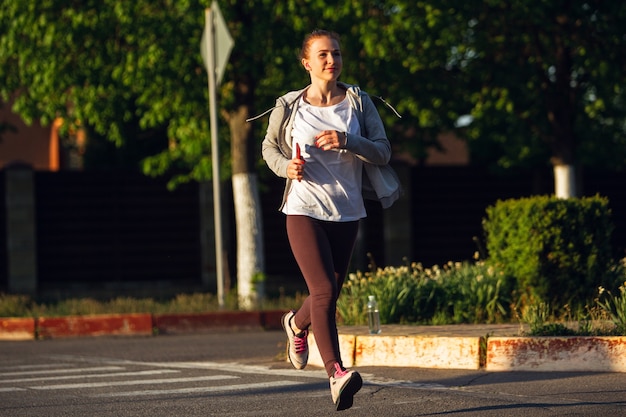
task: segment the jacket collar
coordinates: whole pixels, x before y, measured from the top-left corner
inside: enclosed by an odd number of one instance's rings
[[[250,122],[258,119],[266,115],[279,106],[283,106],[290,107],[295,101],[299,99],[302,95],[310,86],[310,84],[305,87],[299,90],[291,91],[285,94],[278,99],[276,105],[266,110],[260,114],[250,118],[246,119],[246,122]],[[342,82],[338,82],[338,86],[346,90],[346,94],[350,95],[351,100],[358,100],[361,91],[359,87],[354,85],[347,84]]]

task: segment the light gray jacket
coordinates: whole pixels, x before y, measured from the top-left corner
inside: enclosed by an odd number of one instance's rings
[[[391,144],[387,138],[384,126],[378,112],[369,95],[356,86],[340,83],[339,86],[346,89],[346,95],[351,105],[355,109],[361,128],[361,135],[347,134],[346,150],[353,153],[364,162],[364,172],[387,165],[391,156]],[[292,181],[287,176],[287,168],[292,158],[292,140],[291,133],[300,98],[307,87],[297,91],[292,91],[278,98],[275,106],[271,111],[268,128],[262,144],[262,155],[268,166],[279,177],[287,178],[284,194],[280,209],[284,206]],[[373,187],[365,174],[363,180],[363,197],[381,201],[385,208],[391,205],[397,198],[399,194],[399,182],[395,190],[382,191],[384,202],[381,197],[381,193]]]

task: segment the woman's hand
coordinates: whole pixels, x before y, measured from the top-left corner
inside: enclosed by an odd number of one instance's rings
[[[305,161],[296,157],[291,160],[288,166],[287,173],[289,179],[301,181],[303,177],[303,173],[304,169]]]
[[[346,134],[344,132],[340,132],[333,130],[326,130],[321,132],[315,136],[315,143],[316,147],[323,150],[327,150],[343,148],[345,147],[347,140]]]
[[[288,166],[287,172],[288,178],[293,179],[297,179],[295,180],[301,181],[303,177],[304,166],[305,162],[303,157],[301,155],[300,145],[296,142],[296,154],[295,158],[293,158]]]

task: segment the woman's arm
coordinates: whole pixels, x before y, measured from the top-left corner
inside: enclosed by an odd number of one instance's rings
[[[278,176],[283,178],[287,178],[287,171],[291,158],[286,157],[281,150],[279,143],[279,138],[281,126],[283,124],[286,111],[285,105],[279,101],[277,101],[276,106],[270,115],[269,122],[266,134],[262,144],[262,155],[269,168]]]
[[[377,165],[386,165],[389,161],[391,157],[391,144],[387,138],[384,126],[379,114],[374,104],[371,99],[367,94],[362,94],[363,112],[363,122],[361,135],[348,134],[345,149],[351,151],[361,159],[366,162]]]

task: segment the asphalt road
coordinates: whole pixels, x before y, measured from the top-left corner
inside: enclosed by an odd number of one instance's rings
[[[285,342],[282,332],[211,333],[188,335],[162,335],[158,337],[108,337],[15,342],[0,342],[0,416],[74,417],[95,416],[318,416],[334,415],[365,416],[626,416],[626,373],[492,373],[477,371],[374,367],[358,368],[365,380],[364,388],[357,394],[353,408],[339,413],[334,410],[325,373],[319,367],[297,371],[284,361]]]

